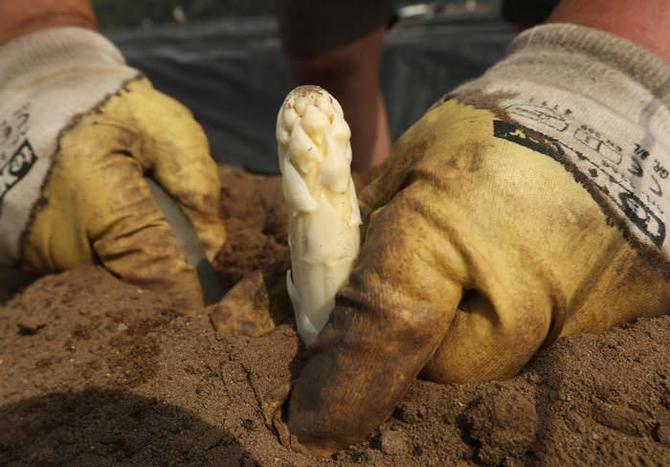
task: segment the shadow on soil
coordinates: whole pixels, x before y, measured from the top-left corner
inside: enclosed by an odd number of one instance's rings
[[[196,465],[200,466],[257,465],[230,434],[205,422],[184,409],[123,391],[90,389],[81,392],[52,394],[20,401],[0,407],[0,457],[2,465],[77,465],[96,466],[119,465]]]

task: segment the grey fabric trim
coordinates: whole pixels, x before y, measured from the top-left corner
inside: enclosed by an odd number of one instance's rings
[[[21,78],[37,69],[46,69],[56,66],[60,68],[69,63],[73,65],[106,64],[125,65],[125,61],[120,51],[110,41],[100,34],[85,28],[75,27],[58,27],[44,30],[25,35],[12,40],[0,46],[0,90],[11,85],[12,81]]]
[[[528,30],[519,35],[510,45],[508,49],[508,55],[522,51],[526,52],[537,49],[546,54],[548,50],[553,48],[558,51],[579,54],[623,73],[638,82],[667,107],[670,108],[670,65],[651,52],[627,40],[609,33],[579,25],[558,23],[539,26]]]

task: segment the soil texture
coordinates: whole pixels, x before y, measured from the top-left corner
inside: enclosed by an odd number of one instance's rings
[[[311,458],[282,447],[274,430],[266,426],[260,409],[265,396],[287,381],[303,350],[292,326],[283,325],[262,338],[228,338],[215,334],[206,315],[184,316],[165,297],[123,283],[100,268],[91,266],[40,279],[0,305],[0,465],[75,466],[134,465],[138,466],[371,465],[670,465],[670,316],[638,321],[601,335],[583,335],[560,339],[540,352],[521,374],[509,380],[475,385],[440,385],[416,379],[392,416],[364,442],[324,459]],[[285,215],[277,178],[248,175],[238,169],[224,168],[223,213],[228,231],[227,243],[215,263],[226,288],[254,270],[271,264],[286,253]]]

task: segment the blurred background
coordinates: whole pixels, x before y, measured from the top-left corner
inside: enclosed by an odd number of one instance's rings
[[[291,85],[278,36],[274,0],[93,0],[103,32],[121,48],[130,64],[141,69],[159,89],[177,98],[190,108],[209,136],[213,155],[218,162],[235,164],[256,172],[278,173],[274,132],[276,113]],[[386,37],[382,62],[382,85],[394,138],[398,136],[436,100],[462,82],[476,77],[503,55],[506,46],[515,33],[515,29],[500,17],[500,0],[447,0],[427,3],[396,1],[399,20]]]

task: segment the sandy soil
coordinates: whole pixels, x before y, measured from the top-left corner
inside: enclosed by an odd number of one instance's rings
[[[259,405],[266,394],[288,379],[301,351],[294,329],[284,325],[263,338],[225,338],[214,333],[205,315],[183,318],[166,298],[122,283],[99,268],[89,267],[43,278],[0,306],[0,464],[49,466],[156,465],[401,465],[670,465],[670,317],[642,320],[601,335],[584,335],[562,339],[540,352],[521,374],[511,380],[475,385],[438,385],[417,379],[390,419],[364,442],[320,461],[286,450],[264,423]],[[276,180],[245,176],[227,169],[223,208],[230,237],[218,260],[222,281],[228,286],[254,269],[271,263],[285,252],[284,213],[276,196]]]

